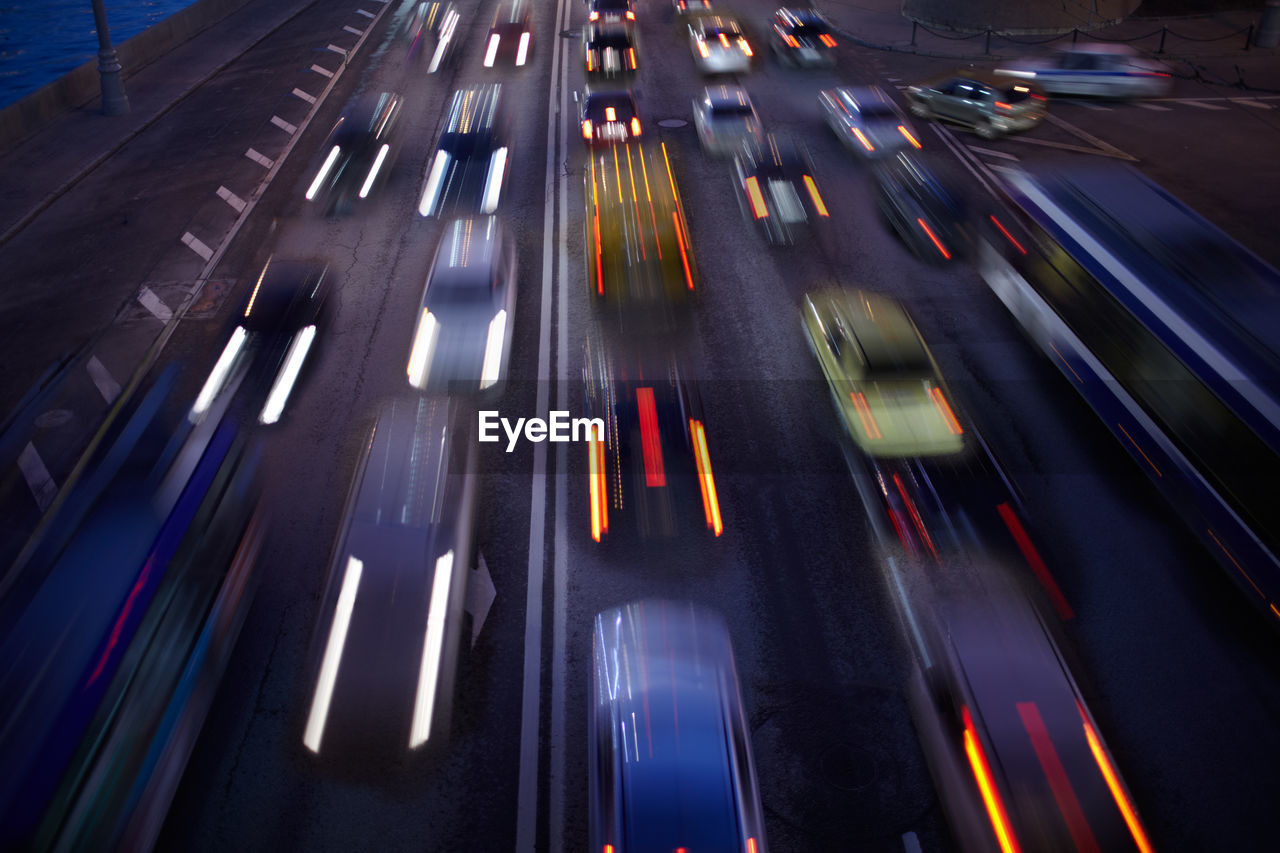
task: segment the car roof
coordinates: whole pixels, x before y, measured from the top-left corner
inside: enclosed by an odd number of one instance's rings
[[[482,288],[487,292],[491,285],[493,269],[497,263],[503,242],[502,229],[495,216],[456,218],[446,226],[441,236],[429,276],[428,294],[440,288],[452,290]]]
[[[456,91],[451,102],[443,134],[479,134],[493,131],[497,121],[501,87],[500,83],[470,86]]]
[[[817,10],[806,8],[792,8],[782,7],[775,12],[776,18],[792,26],[809,26],[816,25],[827,26],[827,21]]]
[[[624,107],[633,111],[636,109],[634,98],[629,90],[613,90],[609,91],[603,91],[587,92],[584,101],[584,109],[598,109],[602,110],[610,106],[617,108]]]
[[[705,88],[705,97],[712,107],[745,105],[752,106],[750,96],[742,86],[724,84],[716,86],[710,86]]]
[[[312,319],[322,306],[328,291],[327,265],[320,261],[304,260],[280,260],[273,257],[268,260],[247,300],[240,322],[250,331],[273,331],[295,321],[301,326]]]
[[[792,136],[769,133],[765,137],[762,144],[753,140],[746,144],[745,151],[749,154],[754,170],[770,172],[774,174],[783,174],[790,172],[807,170],[809,166],[805,150]]]
[[[587,35],[586,39],[589,44],[594,44],[597,40],[610,41],[623,40],[630,45],[634,39],[633,27],[627,22],[613,20],[605,22],[588,23]]]
[[[1025,86],[1032,91],[1040,91],[1039,86],[1025,79],[1007,74],[998,73],[982,69],[968,68],[970,69],[958,69],[952,72],[932,78],[927,85],[939,84],[954,79],[974,81],[997,89],[1004,90],[1015,85]]]
[[[927,365],[932,373],[932,363],[927,349],[914,324],[901,304],[891,297],[867,291],[855,290],[851,291],[830,291],[826,294],[828,310],[833,313],[832,322],[835,327],[844,331],[857,345],[870,373],[881,371],[892,372],[895,367],[906,364],[915,367]]]

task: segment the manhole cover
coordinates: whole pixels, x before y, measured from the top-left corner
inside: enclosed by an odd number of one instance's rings
[[[64,425],[72,419],[73,414],[70,410],[62,409],[56,409],[47,411],[36,418],[34,422],[36,427],[43,429],[49,429],[58,427]]]
[[[676,118],[670,118],[657,121],[658,125],[665,128],[678,128],[686,126],[689,123],[685,120]]]

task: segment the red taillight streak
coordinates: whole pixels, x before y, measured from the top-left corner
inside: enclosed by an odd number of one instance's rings
[[[994,105],[997,110],[1004,112],[1010,112],[1012,108],[1011,104],[1004,102],[995,102]]]
[[[591,506],[591,530],[593,540],[599,542],[602,535],[608,531],[608,504],[606,490],[604,439],[590,438],[589,443],[589,486]]]
[[[1058,615],[1064,620],[1073,619],[1073,612],[1061,590],[1058,586],[1011,506],[1006,502],[998,505],[997,510],[1023,555],[1032,568],[1037,578],[1048,593]]]
[[[908,511],[910,517],[921,538],[925,545],[936,560],[938,556],[937,552],[917,507],[907,493],[904,485],[899,474],[895,473],[893,477],[896,487]]]
[[[730,46],[727,35],[723,32],[719,34],[719,39],[722,45],[726,48]]]
[[[962,435],[963,429],[954,414],[941,389],[936,386],[930,389],[930,395],[939,411],[947,423],[949,430],[956,435]]]
[[[129,615],[136,600],[147,580],[153,565],[153,558],[148,558],[113,626],[108,644],[104,650],[94,671],[87,682],[86,687],[91,684],[100,676],[118,641],[125,621]]]
[[[758,179],[753,176],[747,178],[744,185],[751,205],[753,214],[756,219],[766,218],[769,214],[760,189]]]
[[[628,48],[628,56],[631,69],[635,70],[637,65],[635,52],[634,48]]]
[[[1023,255],[1027,254],[1026,249],[1016,240],[999,220],[998,220],[993,213],[990,217],[991,220],[1011,244]]]
[[[586,59],[586,65],[587,71],[594,71],[594,51],[588,51]]]
[[[833,48],[837,46],[836,40],[828,34],[823,34],[820,38],[823,44],[830,48]]]
[[[649,386],[636,389],[636,397],[639,413],[646,486],[651,487],[664,487],[666,484],[653,390]]]
[[[861,143],[867,151],[871,152],[875,150],[873,145],[859,129],[853,127],[852,132]]]
[[[888,513],[891,522],[900,541],[910,554],[914,556],[916,550],[913,539],[908,538],[905,532],[905,526],[900,513],[895,509],[889,506]]]
[[[851,392],[850,396],[857,410],[863,426],[864,432],[870,439],[882,439],[882,434],[874,417],[871,413],[864,394],[860,392]]]
[[[1077,707],[1082,719],[1085,733],[1090,749],[1118,806],[1134,840],[1141,853],[1152,853],[1153,849],[1118,776],[1110,762],[1099,738],[1082,706],[1077,699]]]
[[[922,145],[914,135],[903,125],[899,125],[897,128],[900,132],[915,149],[921,149]]]
[[[591,164],[592,176],[593,226],[594,236],[597,295],[603,295],[603,275],[601,249],[602,245],[598,201],[598,186],[595,174],[594,164],[595,160],[592,157]]]
[[[1003,853],[1020,853],[1020,848],[1009,821],[1008,815],[995,784],[990,767],[982,748],[968,708],[962,706],[962,717],[964,728],[964,748],[994,831]]]
[[[747,842],[747,853],[758,853],[758,845],[757,840],[753,837],[748,837]]]
[[[1081,853],[1102,853],[1048,732],[1042,717],[1034,702],[1019,702],[1016,706],[1058,806],[1064,817],[1077,850]]]
[[[678,213],[674,210],[672,214],[681,257],[688,290],[694,290],[694,285],[690,266],[688,261],[683,229]]]
[[[690,433],[693,440],[696,464],[707,524],[708,528],[713,530],[715,536],[721,535],[723,527],[715,484],[705,438],[705,429],[702,423],[695,419],[689,419]]]
[[[642,129],[638,117],[632,117],[630,124],[631,131],[633,136],[640,136],[642,133]]]
[[[950,259],[951,255],[938,238],[933,231],[923,219],[918,217],[917,222],[936,247],[944,259]]]

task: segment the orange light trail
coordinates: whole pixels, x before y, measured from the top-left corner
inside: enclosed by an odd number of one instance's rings
[[[1079,703],[1077,702],[1082,719],[1085,733],[1091,751],[1121,812],[1133,838],[1141,853],[1152,853],[1153,849],[1117,774],[1112,766],[1098,737]]]
[[[975,728],[968,707],[962,707],[962,714],[964,729],[964,748],[993,828],[1003,853],[1020,853],[1020,848],[1010,825],[1006,811],[995,786],[989,766],[980,746]]]
[[[689,419],[690,431],[693,438],[696,464],[708,528],[713,530],[715,537],[721,535],[723,527],[715,484],[705,438],[705,430],[703,424],[695,419]]]
[[[923,219],[918,217],[917,222],[931,240],[944,259],[950,259],[951,255],[928,225]]]

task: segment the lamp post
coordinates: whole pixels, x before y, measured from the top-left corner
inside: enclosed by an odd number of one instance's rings
[[[103,0],[91,0],[99,42],[99,71],[103,113],[107,115],[120,115],[127,114],[130,108],[120,75],[121,67],[118,61],[116,52],[111,43],[107,23]]]

